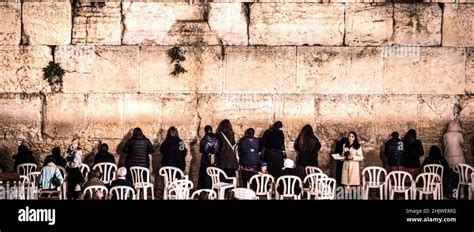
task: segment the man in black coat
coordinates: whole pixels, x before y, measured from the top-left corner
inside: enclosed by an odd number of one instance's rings
[[[404,167],[404,156],[403,141],[399,139],[399,133],[397,132],[392,132],[391,137],[391,139],[386,142],[385,145],[385,155],[387,156],[389,168],[389,171],[402,171]]]

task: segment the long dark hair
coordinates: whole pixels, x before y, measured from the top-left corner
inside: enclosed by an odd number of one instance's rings
[[[353,134],[355,138],[354,142],[353,142],[352,146],[349,143],[349,139],[345,146],[348,147],[353,147],[353,148],[357,150],[358,149],[360,148],[360,144],[358,140],[358,137],[355,131],[351,131],[350,133],[349,131],[349,137],[351,133],[352,134]]]
[[[441,149],[440,151],[439,147],[435,146],[431,146],[430,149],[429,153],[429,157],[436,158],[438,159],[442,157],[441,153]]]
[[[317,142],[319,141],[317,137],[314,134],[313,128],[309,125],[307,123],[301,130],[296,140],[297,143],[301,150],[301,152],[308,152],[312,150]]]
[[[179,134],[177,128],[176,128],[173,126],[172,126],[168,129],[166,138],[169,139],[175,138],[179,138]]]
[[[224,119],[226,120],[221,121],[216,131],[217,134],[221,133],[221,132],[227,135],[231,135],[234,134],[231,123],[230,122],[228,119]]]
[[[146,137],[143,133],[141,129],[141,128],[138,127],[133,130],[132,139],[146,139]]]

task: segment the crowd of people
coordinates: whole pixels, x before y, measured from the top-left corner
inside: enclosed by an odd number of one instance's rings
[[[201,158],[197,189],[212,189],[211,179],[206,172],[208,167],[217,167],[223,170],[228,177],[235,177],[240,170],[242,186],[247,186],[247,182],[255,174],[268,173],[276,179],[283,175],[296,175],[303,179],[305,175],[305,166],[319,167],[318,154],[321,148],[321,144],[314,131],[310,125],[304,125],[294,143],[294,149],[297,154],[295,162],[287,158],[285,147],[285,139],[282,121],[277,121],[258,138],[253,128],[248,128],[241,139],[237,140],[230,121],[226,119],[222,121],[214,132],[212,126],[208,125],[204,127],[204,135],[200,141],[199,148]],[[122,153],[126,154],[124,165],[117,170],[117,179],[107,185],[100,181],[102,173],[97,170],[91,170],[86,181],[79,168],[82,162],[82,150],[75,141],[63,155],[58,147],[53,148],[51,152],[44,160],[39,182],[42,189],[56,189],[58,184],[67,179],[67,199],[78,199],[85,187],[95,185],[105,186],[110,188],[114,186],[128,186],[132,187],[130,167],[135,166],[150,168],[150,154],[154,153],[154,148],[149,139],[145,136],[140,128],[135,128],[130,139],[126,140]],[[444,191],[447,195],[456,184],[456,174],[451,170],[454,166],[465,162],[462,147],[463,141],[460,124],[453,120],[449,125],[446,133],[443,138],[444,152],[437,146],[432,146],[422,164],[420,159],[425,154],[422,143],[417,137],[415,129],[409,129],[401,140],[399,132],[393,132],[384,147],[384,153],[387,159],[389,171],[407,171],[415,178],[425,164],[441,164],[444,168]],[[345,159],[336,161],[336,176],[337,185],[348,187],[361,185],[359,162],[364,160],[363,150],[356,131],[344,132],[342,138],[336,142],[333,153],[341,155]],[[184,172],[186,165],[185,158],[188,151],[176,128],[170,127],[164,140],[159,149],[162,156],[161,165],[176,167]],[[21,163],[37,163],[32,152],[23,144],[18,147],[18,152],[14,157],[14,171]],[[109,151],[108,145],[104,143],[99,145],[99,149],[94,158],[94,164],[106,162],[117,164],[115,158]],[[63,167],[68,175],[63,175],[58,167]],[[100,198],[106,196],[94,196]]]

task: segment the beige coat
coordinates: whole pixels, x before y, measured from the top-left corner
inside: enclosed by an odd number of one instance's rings
[[[341,183],[344,185],[360,185],[360,177],[359,162],[363,160],[364,158],[362,150],[362,146],[357,150],[351,147],[350,151],[349,151],[353,158],[353,160],[345,160],[343,164],[342,173],[342,178]]]
[[[454,167],[458,164],[464,164],[465,160],[462,148],[462,145],[464,141],[459,124],[455,121],[451,121],[448,127],[447,132],[444,136],[443,140],[444,148],[444,156],[448,163],[449,163],[450,167]]]

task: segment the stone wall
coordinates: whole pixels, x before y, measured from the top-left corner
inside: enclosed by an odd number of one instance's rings
[[[275,1],[271,0],[247,1],[220,0],[208,3],[135,1],[98,3],[71,3],[67,1],[13,1],[0,3],[0,78],[0,120],[0,160],[10,168],[18,141],[30,146],[41,161],[56,144],[64,149],[73,138],[88,152],[84,162],[91,163],[99,141],[108,143],[115,155],[119,156],[121,146],[133,128],[139,126],[158,148],[169,126],[177,127],[191,154],[188,158],[187,172],[196,180],[200,161],[197,145],[206,124],[216,126],[223,119],[230,119],[239,138],[247,127],[254,127],[259,135],[274,121],[282,119],[289,153],[294,158],[293,143],[304,124],[312,125],[323,145],[319,158],[322,169],[333,174],[334,162],[329,158],[335,142],[345,129],[359,132],[366,158],[362,166],[385,165],[381,148],[391,132],[396,130],[403,134],[410,128],[416,129],[427,151],[431,145],[440,145],[448,122],[456,116],[463,122],[466,160],[473,165],[474,131],[474,46],[474,0],[462,0],[457,3],[446,0],[425,1],[417,4],[366,0],[339,0],[331,1],[305,0]],[[42,76],[42,69],[53,60],[66,70],[62,93],[54,93]],[[181,65],[188,71],[178,77],[171,76],[174,67],[166,52],[175,45],[186,49],[186,59]],[[159,167],[160,154],[156,151],[152,162],[155,170]]]

